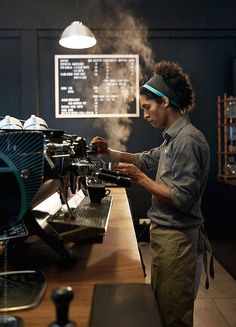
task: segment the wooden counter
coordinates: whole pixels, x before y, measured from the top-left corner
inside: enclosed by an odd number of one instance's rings
[[[69,318],[77,323],[78,327],[84,327],[88,325],[94,284],[103,283],[144,283],[144,277],[131,215],[125,189],[119,188],[113,188],[111,193],[113,200],[107,232],[101,244],[87,243],[79,244],[75,247],[78,252],[76,267],[63,269],[56,264],[56,255],[45,245],[40,241],[27,245],[28,253],[24,253],[14,268],[21,269],[39,269],[45,272],[47,280],[47,289],[42,301],[39,306],[33,309],[29,310],[13,312],[12,314],[17,315],[23,318],[25,327],[46,327],[51,322],[55,320],[55,308],[51,298],[51,291],[55,288],[63,285],[72,287],[74,292],[74,298],[70,304]]]

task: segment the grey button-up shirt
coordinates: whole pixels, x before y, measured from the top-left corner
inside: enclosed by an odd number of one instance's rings
[[[156,196],[152,196],[152,205],[148,212],[147,216],[153,221],[161,225],[176,228],[183,228],[195,226],[199,226],[203,223],[203,218],[201,210],[201,201],[207,180],[210,157],[209,147],[204,136],[197,128],[192,125],[188,116],[184,116],[177,121],[168,129],[163,132],[164,142],[158,147],[142,153],[137,153],[135,157],[137,166],[141,169],[157,169],[156,182],[166,184],[170,189],[170,194],[175,206],[171,206]]]

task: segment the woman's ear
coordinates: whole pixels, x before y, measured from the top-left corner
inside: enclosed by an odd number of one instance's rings
[[[162,102],[165,108],[167,108],[169,106],[170,102],[168,97],[165,96],[162,98]]]

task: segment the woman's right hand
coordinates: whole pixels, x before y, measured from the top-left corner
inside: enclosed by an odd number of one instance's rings
[[[101,137],[97,136],[93,138],[90,144],[95,145],[96,147],[97,154],[107,154],[108,156],[109,152],[108,143],[106,139],[105,139]]]

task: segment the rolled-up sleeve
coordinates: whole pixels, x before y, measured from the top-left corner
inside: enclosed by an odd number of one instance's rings
[[[160,151],[161,145],[160,147],[154,148],[148,151],[145,151],[141,153],[136,153],[135,156],[135,164],[139,169],[144,170],[157,169],[157,167],[159,162],[161,150]]]
[[[191,206],[197,200],[201,193],[202,177],[202,170],[201,149],[197,141],[190,135],[186,135],[181,141],[177,143],[176,147],[173,152],[172,161],[173,164],[172,169],[172,184],[170,188],[170,195],[176,207],[180,210],[184,212],[188,210]]]

